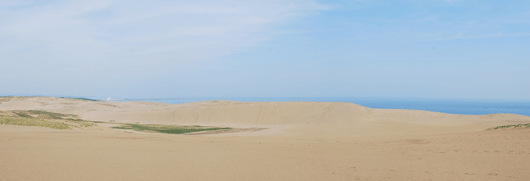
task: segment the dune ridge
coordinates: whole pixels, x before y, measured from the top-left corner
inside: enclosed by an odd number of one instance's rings
[[[171,124],[187,124],[244,127],[252,127],[281,128],[288,133],[323,135],[351,135],[384,134],[440,133],[484,130],[491,127],[509,124],[518,124],[530,122],[530,117],[526,116],[509,114],[473,115],[461,115],[415,110],[375,109],[364,107],[356,104],[343,102],[252,102],[220,101],[209,101],[181,104],[171,104],[147,102],[99,102],[49,97],[35,97],[33,98],[15,98],[0,104],[0,109],[8,110],[25,109],[42,109],[67,114],[78,114],[82,119],[97,121],[106,121],[113,120],[117,122]]]

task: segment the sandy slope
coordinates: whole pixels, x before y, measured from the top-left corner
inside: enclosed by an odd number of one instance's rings
[[[503,114],[476,116],[455,115],[423,111],[372,109],[349,103],[277,102],[248,103],[227,101],[213,101],[174,105],[158,103],[135,102],[119,103],[95,102],[53,98],[15,98],[0,104],[0,110],[39,109],[70,114],[77,114],[86,120],[174,124],[217,125],[239,127],[263,127],[268,129],[263,131],[218,135],[207,135],[195,136],[127,133],[116,130],[86,131],[62,131],[32,127],[0,126],[0,175],[3,180],[357,180],[530,180],[530,174],[527,170],[530,165],[530,129],[483,131],[487,128],[500,125],[526,123],[530,122],[530,117],[517,115]]]
[[[510,114],[501,114],[477,116],[446,114],[426,111],[404,110],[372,109],[350,103],[304,102],[245,102],[223,101],[210,101],[185,104],[171,104],[140,102],[124,102],[120,103],[83,101],[72,99],[46,98],[15,98],[7,102],[0,104],[0,110],[35,109],[42,109],[55,112],[80,115],[83,119],[97,121],[137,122],[144,123],[214,125],[242,127],[262,127],[283,129],[284,134],[294,133],[294,135],[307,134],[322,136],[353,136],[383,134],[395,134],[440,133],[483,130],[487,128],[500,125],[530,122],[530,117]]]

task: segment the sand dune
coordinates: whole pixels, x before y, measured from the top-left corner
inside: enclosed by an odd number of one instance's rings
[[[467,115],[459,115],[413,110],[370,109],[353,103],[332,102],[250,102],[220,101],[210,101],[182,104],[172,104],[141,102],[97,102],[55,98],[39,97],[35,98],[19,98],[0,104],[0,109],[26,109],[42,109],[60,113],[80,115],[83,119],[95,121],[107,121],[114,120],[118,122],[172,124],[186,124],[243,127],[262,127],[283,129],[285,134],[293,133],[304,134],[310,134],[320,136],[348,136],[371,135],[443,133],[467,131],[477,131],[500,125],[525,123],[530,122],[530,117],[518,115],[506,114],[483,115],[479,116]]]
[[[530,129],[511,129],[487,131],[485,129],[499,125],[529,123],[530,117],[510,114],[481,115],[477,116],[448,114],[424,111],[373,109],[350,103],[282,102],[254,102],[210,101],[176,105],[144,102],[96,102],[55,98],[37,97],[33,98],[14,98],[0,103],[0,110],[25,110],[38,109],[68,114],[76,114],[87,120],[171,124],[190,124],[227,126],[243,128],[256,127],[269,129],[258,131],[211,135],[171,135],[147,133],[132,133],[111,129],[73,130],[56,130],[44,128],[0,125],[0,180],[522,180],[530,180],[530,174],[527,170],[530,165]]]

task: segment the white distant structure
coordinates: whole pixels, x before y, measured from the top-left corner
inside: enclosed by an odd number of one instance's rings
[[[107,100],[109,103],[111,100],[110,96]]]

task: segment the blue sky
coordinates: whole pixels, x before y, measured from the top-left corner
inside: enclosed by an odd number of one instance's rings
[[[501,99],[530,100],[530,1],[417,0],[397,1],[384,0],[320,1],[277,0],[255,1],[220,0],[213,1],[140,1],[99,0],[87,1],[22,1],[0,0],[0,95],[41,95],[136,98],[179,97],[369,97],[414,98]]]

